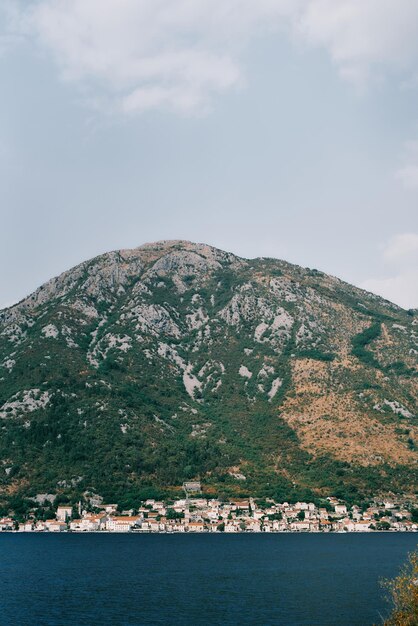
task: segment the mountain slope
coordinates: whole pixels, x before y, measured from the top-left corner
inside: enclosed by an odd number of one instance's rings
[[[128,503],[143,494],[178,488],[184,479],[200,477],[207,492],[249,493],[287,498],[335,493],[354,500],[379,492],[413,492],[417,484],[417,383],[418,317],[384,300],[317,271],[270,259],[245,260],[200,243],[169,241],[104,254],[54,278],[17,305],[0,312],[0,416],[2,431],[0,442],[0,488],[4,502],[17,494],[30,495],[47,491],[77,495],[87,489]]]

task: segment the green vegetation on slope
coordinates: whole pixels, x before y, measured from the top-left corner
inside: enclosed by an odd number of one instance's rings
[[[378,362],[370,351],[365,348],[381,335],[381,322],[376,322],[357,335],[352,340],[352,354],[362,361],[366,365],[374,367],[380,367]]]
[[[243,496],[253,495],[291,501],[314,500],[330,494],[358,504],[379,492],[411,491],[417,483],[416,463],[411,461],[418,438],[415,423],[416,403],[413,328],[414,317],[322,274],[266,258],[245,262],[225,253],[182,244],[168,245],[125,258],[121,253],[101,256],[41,291],[42,301],[16,307],[0,321],[0,418],[2,429],[0,440],[0,504],[19,510],[32,506],[30,498],[41,493],[53,493],[73,503],[87,490],[130,507],[145,498],[177,495],[183,481],[199,477],[207,493]],[[402,425],[389,442],[398,455],[387,456],[385,450],[368,454],[368,441],[352,429],[363,458],[343,456],[323,448],[321,439],[309,447],[287,417],[284,405],[300,397],[294,378],[294,369],[303,358],[309,360],[306,384],[311,402],[315,400],[313,372],[326,370],[328,391],[333,394],[337,414],[341,398],[352,397],[364,423],[371,415],[382,427]],[[382,320],[406,329],[392,332],[390,359],[383,366],[371,351],[371,343],[380,337]],[[335,417],[321,413],[311,419],[326,424],[326,434],[340,440],[341,451],[347,443]],[[349,345],[361,368],[342,369],[341,356]],[[376,379],[375,368],[385,372],[386,380]],[[365,320],[372,325],[360,332]]]

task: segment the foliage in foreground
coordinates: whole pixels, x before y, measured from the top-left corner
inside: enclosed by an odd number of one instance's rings
[[[383,583],[388,590],[390,599],[393,605],[393,611],[389,618],[384,622],[384,626],[418,626],[418,551],[409,555],[408,560],[398,576],[392,580]]]

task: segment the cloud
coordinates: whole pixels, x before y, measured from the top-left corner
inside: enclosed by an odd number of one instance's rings
[[[405,187],[409,189],[418,189],[418,141],[410,141],[405,144],[404,149],[405,153],[404,160],[404,164],[396,171],[395,176],[402,184]]]
[[[256,4],[249,0],[122,0],[39,0],[31,9],[22,14],[22,28],[53,56],[59,67],[64,80],[80,83],[103,95],[114,109],[126,113],[142,112],[151,109],[170,109],[183,113],[200,113],[206,111],[214,95],[239,87],[243,82],[243,74],[239,61],[240,52],[259,29],[269,27],[270,18],[277,20],[288,13],[289,0],[260,0]]]
[[[398,72],[404,82],[416,69],[418,54],[418,3],[414,0],[273,0],[141,0],[33,0],[29,3],[15,0],[13,7],[20,6],[20,30],[44,49],[56,61],[63,79],[77,83],[97,94],[115,110],[130,114],[156,108],[170,109],[186,114],[205,112],[216,95],[245,84],[245,69],[242,62],[243,52],[253,38],[269,33],[284,34],[309,47],[326,49],[343,79],[362,84],[389,73]]]
[[[387,72],[415,72],[418,55],[418,39],[417,35],[418,3],[414,0],[329,0],[312,0],[307,2],[297,25],[298,32],[310,45],[319,46],[327,50],[343,78],[353,82],[360,83],[376,78]]]
[[[22,17],[22,13],[19,4],[14,3],[13,0],[2,0],[0,7],[0,55],[4,54],[7,51],[21,41],[22,37],[21,27]]]
[[[405,233],[394,236],[384,246],[382,252],[382,260],[386,265],[389,276],[369,279],[362,283],[361,287],[367,290],[378,294],[398,304],[404,308],[418,308],[418,233]]]
[[[379,279],[371,279],[364,281],[361,285],[362,288],[379,295],[393,302],[406,309],[418,308],[418,270],[414,269],[410,269],[391,277]]]

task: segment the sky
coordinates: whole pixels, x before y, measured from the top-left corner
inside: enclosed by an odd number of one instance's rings
[[[418,306],[418,4],[417,0],[178,0],[2,0],[0,4],[0,267],[0,307],[10,306],[53,276],[99,253],[163,239],[185,239],[213,245],[245,257],[270,256],[325,271],[410,309]]]

